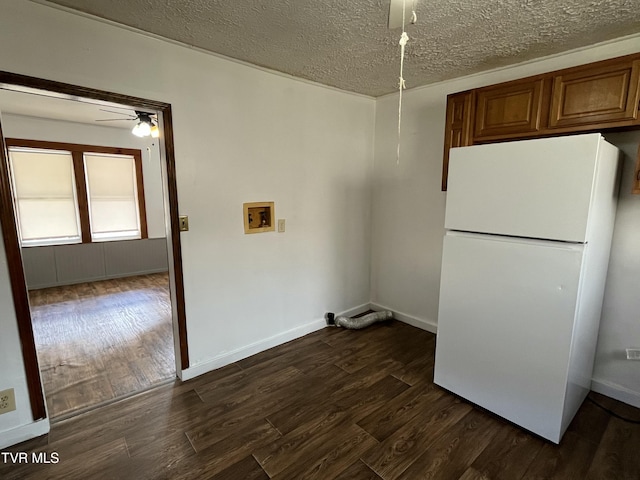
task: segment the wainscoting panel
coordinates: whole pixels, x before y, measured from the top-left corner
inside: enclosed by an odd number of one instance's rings
[[[22,253],[27,285],[30,290],[62,285],[66,285],[136,275],[168,271],[168,264],[165,238],[150,239],[95,243],[22,248]]]
[[[164,271],[168,270],[168,265],[166,243],[166,239],[149,239],[132,241],[112,242],[104,243],[104,256],[106,277],[111,278],[126,275],[134,275]]]
[[[54,246],[54,250],[57,276],[57,282],[62,285],[92,281],[105,278],[104,258],[102,244],[82,244]]]
[[[31,247],[22,249],[23,265],[28,286],[32,283],[50,286],[57,284],[57,275],[56,270],[55,255],[53,247]]]

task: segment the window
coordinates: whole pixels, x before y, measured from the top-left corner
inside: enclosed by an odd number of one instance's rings
[[[19,220],[19,230],[23,246],[56,243],[76,243],[81,241],[77,199],[75,185],[72,156],[70,152],[9,148],[9,154],[13,175],[16,208]]]
[[[136,181],[135,160],[133,156],[124,155],[84,154],[84,161],[92,241],[102,240],[132,238],[140,238],[140,220]]]
[[[146,238],[147,234],[141,158],[140,150],[21,140],[7,139],[18,225],[22,246],[34,246]]]

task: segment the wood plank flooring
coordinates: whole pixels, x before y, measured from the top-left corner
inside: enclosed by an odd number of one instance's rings
[[[164,273],[153,274],[36,290],[29,292],[35,341],[49,414],[52,419],[63,418],[75,412],[144,390],[176,377],[168,275]]]
[[[527,480],[539,479],[636,480],[640,477],[640,427],[613,417],[590,402],[585,402],[560,445],[548,443],[446,392],[432,383],[435,336],[394,320],[358,331],[327,328],[186,382],[167,385],[55,424],[48,435],[5,450],[58,454],[58,464],[0,464],[0,479],[173,479],[254,480],[345,479],[358,480],[432,479],[478,480],[482,479]],[[623,415],[640,419],[639,410],[593,393],[593,397]]]

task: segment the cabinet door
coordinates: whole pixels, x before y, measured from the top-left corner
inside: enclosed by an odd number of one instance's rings
[[[640,148],[639,148],[638,152],[634,181],[632,191],[633,194],[640,194]]]
[[[463,92],[447,96],[447,108],[444,153],[443,164],[442,187],[443,192],[447,189],[447,182],[449,153],[450,148],[471,145],[471,137],[470,132],[471,120],[472,92]]]
[[[512,82],[484,88],[477,90],[477,96],[475,120],[474,141],[494,139],[515,134],[528,135],[539,131],[542,105],[543,78],[524,82]]]
[[[600,123],[604,123],[638,119],[638,90],[640,74],[640,60],[633,61],[627,60],[595,68],[591,67],[587,69],[583,68],[568,71],[554,76],[552,100],[549,123],[549,128],[556,128],[587,125],[594,128]]]

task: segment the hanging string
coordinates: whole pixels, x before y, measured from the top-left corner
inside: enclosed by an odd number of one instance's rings
[[[397,156],[397,166],[400,162],[400,153],[401,131],[402,107],[402,97],[403,91],[406,87],[404,78],[403,77],[403,72],[404,54],[405,46],[408,40],[408,35],[403,30],[402,36],[400,41],[401,49],[400,77],[399,80],[399,95],[398,118],[398,133]]]
[[[403,91],[406,87],[405,80],[403,76],[403,72],[405,52],[405,48],[409,38],[405,30],[405,22],[406,0],[403,0],[402,23],[402,34],[399,43],[401,50],[399,86],[398,126],[397,160],[396,164],[399,165],[400,161],[401,126],[402,114],[402,101]],[[415,9],[416,2],[414,0],[411,18],[411,23],[415,24],[417,20]]]

